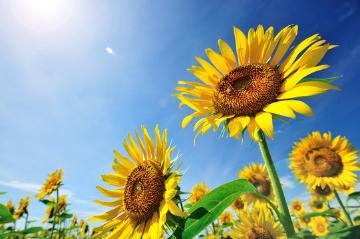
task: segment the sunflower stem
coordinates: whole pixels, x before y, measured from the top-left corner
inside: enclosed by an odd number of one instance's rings
[[[264,133],[260,129],[258,132],[259,141],[258,142],[261,153],[271,180],[272,186],[279,208],[280,214],[279,219],[283,226],[288,239],[289,238],[296,238],[294,227],[291,218],[287,204],[277,172],[268,147]]]
[[[57,187],[56,192],[56,199],[54,211],[54,215],[52,227],[51,231],[51,235],[50,238],[53,239],[53,235],[55,227],[57,214],[58,208],[59,194],[59,190]]]
[[[335,190],[334,189],[334,193],[337,200],[340,205],[340,207],[341,207],[344,214],[345,214],[346,220],[348,225],[353,226],[353,223],[351,218],[349,214],[345,208],[345,207],[337,191]]]

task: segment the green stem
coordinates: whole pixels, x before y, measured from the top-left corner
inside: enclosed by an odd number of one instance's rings
[[[55,227],[57,215],[58,208],[59,194],[59,189],[56,189],[56,198],[54,212],[53,222],[51,231],[51,235],[50,238],[53,239],[53,235]]]
[[[288,239],[296,237],[294,228],[286,201],[279,178],[268,147],[264,133],[260,129],[258,132],[259,140],[258,144],[268,172],[271,180],[272,186],[279,208],[280,214],[279,219],[283,226]]]
[[[335,190],[334,189],[334,193],[338,202],[339,202],[340,206],[341,207],[344,214],[345,214],[346,220],[348,225],[353,226],[353,223],[351,218],[349,214],[345,208],[345,207],[337,191]]]

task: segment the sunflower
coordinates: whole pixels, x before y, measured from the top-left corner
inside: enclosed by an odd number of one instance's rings
[[[304,215],[306,211],[305,208],[304,203],[303,205],[302,201],[298,200],[293,200],[295,201],[292,201],[290,206],[291,212],[295,215],[300,216]]]
[[[184,118],[181,126],[185,128],[194,117],[201,117],[194,125],[194,131],[204,134],[212,127],[215,132],[224,121],[231,137],[239,137],[242,131],[247,128],[250,135],[254,140],[258,140],[257,133],[260,128],[268,137],[273,138],[274,134],[272,118],[284,117],[295,118],[295,112],[308,116],[313,114],[311,108],[305,103],[295,98],[313,96],[323,93],[330,89],[339,89],[323,81],[305,78],[313,73],[326,69],[329,65],[318,65],[328,50],[336,47],[327,43],[317,34],[308,37],[287,54],[298,33],[298,25],[291,25],[286,27],[274,36],[274,28],[270,27],[265,31],[262,25],[258,25],[257,29],[250,28],[247,36],[238,28],[234,27],[235,45],[235,53],[227,43],[220,39],[218,42],[220,53],[208,48],[204,51],[211,62],[199,57],[195,58],[201,66],[192,66],[189,70],[200,82],[179,81],[176,89],[178,93],[174,94],[180,101],[180,105],[188,105],[194,112]]]
[[[312,197],[310,201],[309,200],[308,204],[313,211],[318,212],[322,212],[326,210],[327,208],[325,201],[322,200],[317,197]]]
[[[317,217],[313,217],[310,223],[310,226],[312,230],[313,235],[318,236],[323,236],[327,235],[329,231],[328,230],[328,226],[329,226],[327,221],[326,218],[319,216]]]
[[[77,215],[75,214],[73,214],[73,216],[71,220],[70,227],[73,227],[77,225]]]
[[[234,213],[237,213],[242,210],[247,208],[247,206],[245,202],[243,201],[241,197],[237,199],[231,204],[231,208],[236,212]]]
[[[332,212],[333,214],[337,219],[343,221],[341,222],[345,222],[346,220],[345,216],[342,210],[341,210],[337,208],[332,208]]]
[[[62,182],[63,178],[63,170],[61,169],[59,169],[54,172],[48,175],[48,177],[40,190],[38,194],[36,194],[36,196],[39,200],[42,199],[48,195],[52,194],[51,193],[59,188]]]
[[[195,204],[198,201],[204,196],[209,193],[211,189],[210,188],[207,184],[203,183],[197,183],[191,190],[191,194],[189,199],[189,203],[191,204]]]
[[[23,215],[24,213],[27,214],[28,214],[27,208],[28,208],[30,201],[30,196],[26,196],[26,197],[20,199],[19,205],[18,208],[13,215],[14,220],[16,220],[20,219]]]
[[[253,212],[248,210],[241,211],[238,215],[241,220],[239,223],[239,221],[235,222],[233,231],[231,233],[231,238],[237,239],[241,239],[245,238],[249,239],[254,238],[261,238],[282,239],[286,237],[283,232],[282,227],[279,221],[274,221],[274,218],[270,211],[271,210],[265,210],[261,209],[257,212]]]
[[[123,145],[129,156],[129,157],[124,156],[117,151],[114,151],[115,157],[113,167],[114,173],[102,175],[103,181],[118,188],[110,190],[97,185],[98,190],[107,197],[115,198],[115,201],[108,202],[100,200],[96,200],[97,204],[114,208],[100,215],[94,216],[89,220],[94,221],[105,221],[104,224],[96,229],[96,236],[100,236],[108,233],[108,238],[129,238],[161,238],[163,234],[163,227],[166,221],[168,212],[177,216],[185,216],[185,213],[178,208],[175,201],[181,176],[175,168],[174,161],[171,161],[171,154],[175,147],[169,147],[167,141],[167,129],[161,133],[157,125],[155,129],[155,134],[156,140],[152,140],[145,126],[142,126],[143,139],[135,132],[135,139],[129,134]]]
[[[48,220],[54,216],[54,210],[55,198],[53,197],[52,196],[49,200],[50,203],[48,205],[46,209],[44,219],[43,217],[42,223],[44,223],[48,221]]]
[[[323,201],[331,201],[334,197],[335,196],[332,189],[327,185],[323,188],[320,187],[322,186],[317,186],[314,188],[308,187],[308,189],[313,196]]]
[[[341,190],[345,187],[354,187],[357,180],[357,175],[353,172],[356,170],[360,170],[360,167],[357,161],[357,153],[345,137],[338,136],[333,139],[330,132],[321,135],[320,132],[316,131],[311,133],[306,137],[295,143],[292,151],[290,155],[290,167],[299,181],[306,184],[314,190],[318,185],[325,191],[327,186],[331,189]]]
[[[85,238],[89,230],[89,227],[87,222],[85,222],[82,218],[79,223],[79,233],[81,238]]]
[[[15,211],[13,202],[10,200],[8,202],[7,200],[6,206],[11,214],[14,214],[14,210]]]
[[[266,197],[270,200],[274,202],[274,195],[269,176],[265,166],[266,165],[253,163],[249,166],[245,166],[242,170],[239,171],[238,176],[239,178],[246,179],[256,187],[260,193]],[[244,202],[248,203],[252,203],[252,202],[266,205],[267,202],[261,198],[252,193],[246,193],[242,198]]]
[[[224,211],[220,216],[219,218],[220,224],[231,223],[233,222],[233,218],[232,214],[228,211]]]

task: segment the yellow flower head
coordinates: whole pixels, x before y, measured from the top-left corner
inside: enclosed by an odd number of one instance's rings
[[[200,66],[192,66],[189,70],[200,82],[179,81],[175,96],[181,101],[180,105],[188,105],[194,112],[184,118],[181,125],[185,128],[194,117],[200,117],[193,127],[197,134],[204,134],[212,127],[215,132],[224,121],[231,137],[240,137],[242,131],[247,128],[249,134],[254,140],[258,140],[257,132],[261,129],[270,138],[274,138],[273,118],[283,117],[296,118],[296,112],[310,117],[313,113],[309,105],[295,98],[314,96],[325,92],[330,89],[337,89],[337,87],[324,82],[304,78],[316,72],[326,69],[329,65],[318,65],[328,50],[335,46],[327,43],[317,34],[312,35],[301,42],[289,52],[289,50],[298,33],[298,25],[292,25],[285,27],[275,35],[273,26],[265,30],[261,24],[255,29],[251,28],[246,36],[240,29],[234,27],[235,45],[235,51],[224,41],[220,39],[218,42],[220,53],[208,48],[205,51],[209,61],[196,57]]]
[[[116,200],[108,202],[109,201],[95,200],[98,204],[113,208],[102,214],[89,218],[93,221],[106,221],[103,225],[95,229],[97,237],[106,234],[111,238],[130,238],[131,234],[135,238],[161,238],[163,235],[163,227],[166,221],[167,213],[179,216],[185,216],[184,212],[180,210],[176,204],[176,197],[181,176],[174,166],[171,155],[175,147],[169,147],[167,141],[167,129],[161,133],[157,125],[155,129],[155,141],[151,138],[145,126],[141,126],[142,138],[135,132],[135,139],[129,134],[123,145],[129,157],[122,155],[118,151],[114,151],[115,157],[113,167],[114,173],[102,175],[103,181],[117,188],[110,190],[97,185],[97,189],[104,195]]]
[[[332,212],[335,216],[336,218],[344,222],[345,221],[346,221],[345,215],[344,215],[343,211],[337,208],[333,208],[332,211]]]
[[[305,208],[304,204],[299,200],[295,200],[291,202],[290,209],[293,214],[299,216],[304,215],[306,211]]]
[[[197,183],[191,190],[191,194],[189,199],[189,203],[191,204],[195,204],[198,201],[204,196],[209,193],[211,189],[210,188],[207,184],[203,183]]]
[[[308,204],[313,211],[318,212],[322,212],[326,210],[327,209],[326,202],[316,197],[312,197],[310,201],[309,200]]]
[[[89,228],[88,223],[87,223],[82,219],[81,218],[79,225],[80,230],[79,230],[81,238],[84,238],[87,234],[89,230]]]
[[[266,196],[269,200],[274,201],[274,197],[273,190],[272,188],[270,179],[267,171],[265,165],[261,164],[252,163],[250,166],[245,166],[240,172],[239,170],[238,176],[239,178],[246,179],[252,183],[258,190],[262,195]],[[250,193],[247,193],[242,197],[244,202],[249,203],[253,203],[266,204],[268,203],[254,194]]]
[[[15,212],[13,216],[14,220],[17,220],[21,218],[24,213],[26,214],[28,213],[27,209],[29,205],[30,201],[30,196],[26,196],[26,197],[20,199],[19,205],[17,210]]]
[[[44,219],[43,217],[42,223],[44,223],[48,221],[48,220],[54,216],[54,205],[53,203],[55,203],[55,199],[56,198],[52,197],[48,200],[52,203],[49,204],[48,205],[46,209]]]
[[[15,211],[13,202],[11,200],[7,201],[7,202],[6,206],[11,214],[14,214],[14,210]]]
[[[39,200],[42,199],[48,195],[49,195],[54,191],[58,189],[62,182],[63,178],[63,170],[61,169],[59,169],[54,172],[48,175],[48,177],[37,195],[36,196]]]
[[[71,227],[75,227],[73,226],[77,225],[77,218],[76,214],[74,214],[71,220],[70,228]]]
[[[235,239],[252,238],[264,238],[281,239],[285,238],[282,227],[279,221],[275,222],[273,216],[269,210],[264,210],[262,207],[259,211],[255,212],[247,210],[241,211],[238,215],[241,220],[240,222],[237,221],[231,234],[231,238]]]
[[[219,218],[220,224],[231,223],[233,222],[233,218],[232,214],[228,211],[224,211],[220,216]]]
[[[327,185],[323,188],[320,186],[316,186],[315,188],[309,187],[308,188],[308,189],[312,195],[320,200],[325,201],[331,201],[334,197],[333,189],[332,189]]]
[[[243,198],[239,198],[237,199],[231,204],[231,208],[237,213],[242,210],[246,209],[247,207],[246,203],[241,199]]]
[[[314,190],[318,185],[323,190],[332,189],[341,190],[346,186],[353,187],[357,180],[357,176],[354,171],[360,169],[357,159],[357,153],[345,137],[338,136],[333,139],[330,132],[321,135],[320,132],[316,131],[311,133],[306,137],[295,143],[292,153],[290,155],[290,167],[299,181],[305,183]]]
[[[328,226],[329,226],[327,221],[326,218],[322,217],[313,217],[310,223],[310,226],[312,230],[313,235],[318,236],[323,236],[327,235],[329,231],[328,230]]]
[[[65,211],[67,206],[67,196],[65,195],[63,195],[59,197],[58,208],[58,212],[59,214]]]

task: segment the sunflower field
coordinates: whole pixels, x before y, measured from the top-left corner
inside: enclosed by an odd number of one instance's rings
[[[187,139],[197,150],[199,138],[218,136],[220,141],[235,140],[240,148],[246,142],[250,142],[248,150],[255,150],[262,161],[248,160],[240,167],[236,167],[237,175],[232,175],[232,180],[212,188],[205,178],[193,184],[190,190],[184,190],[182,178],[192,169],[177,150],[169,130],[159,123],[154,126],[142,124],[134,129],[126,129],[129,133],[122,139],[122,146],[113,150],[113,159],[101,159],[107,171],[99,175],[98,185],[90,185],[98,190],[93,206],[102,211],[80,219],[71,206],[71,197],[64,188],[66,184],[66,170],[59,168],[41,177],[45,178],[36,194],[24,194],[20,201],[2,200],[9,193],[1,187],[0,194],[0,238],[47,238],[51,239],[70,238],[132,238],[136,239],[181,238],[254,239],[311,238],[360,238],[360,201],[359,180],[360,162],[357,148],[346,136],[311,128],[300,138],[285,145],[276,143],[277,127],[290,127],[289,122],[299,116],[310,125],[310,119],[318,117],[312,105],[330,92],[345,94],[339,83],[341,76],[333,75],[318,77],[318,73],[325,73],[329,66],[325,57],[331,51],[335,56],[338,45],[325,39],[318,33],[308,35],[300,34],[301,25],[286,25],[280,29],[260,24],[248,28],[232,27],[232,38],[217,41],[216,49],[205,47],[205,57],[195,57],[196,63],[188,68],[192,80],[171,79],[176,86],[169,93],[183,111],[179,111],[178,120],[179,130],[185,130],[192,126],[192,137]],[[306,188],[301,199],[286,197],[284,184],[280,178],[278,159],[271,152],[272,147],[288,150],[285,164],[293,177]],[[34,218],[29,207],[32,203],[42,206],[42,219]],[[225,159],[219,157],[218,162],[225,163]],[[107,49],[108,54],[115,56],[114,52]],[[89,170],[84,164],[84,170]]]

